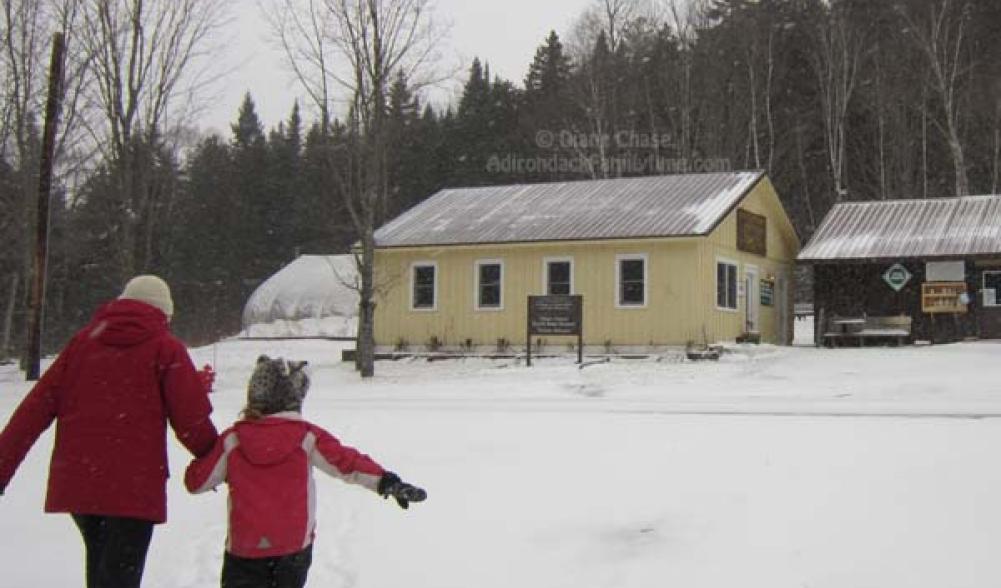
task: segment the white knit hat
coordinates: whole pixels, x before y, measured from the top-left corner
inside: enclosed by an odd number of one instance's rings
[[[147,303],[161,310],[168,318],[172,317],[174,308],[169,287],[165,281],[155,275],[141,275],[133,278],[127,283],[119,299],[132,299]]]

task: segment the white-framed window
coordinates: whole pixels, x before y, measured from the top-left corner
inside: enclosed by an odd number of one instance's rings
[[[1001,271],[984,271],[982,274],[982,285],[983,307],[1001,307]]]
[[[422,261],[411,264],[411,310],[420,311],[435,311],[437,307],[437,291],[438,271],[437,262],[431,261]]]
[[[487,260],[477,260],[474,264],[474,277],[475,281],[474,296],[474,306],[476,310],[503,310],[503,262],[497,258]]]
[[[625,254],[616,256],[616,308],[645,308],[647,303],[648,279],[648,254]]]
[[[574,294],[575,290],[574,283],[574,261],[572,257],[548,257],[543,259],[543,291],[545,295],[569,295]]]
[[[738,262],[725,259],[717,258],[716,263],[716,307],[720,310],[734,311],[738,310],[738,282],[739,271]]]

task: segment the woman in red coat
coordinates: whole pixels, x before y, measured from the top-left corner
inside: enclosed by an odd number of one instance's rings
[[[168,324],[174,308],[167,284],[159,278],[146,275],[131,279],[120,297],[100,307],[89,324],[77,333],[19,406],[0,436],[0,494],[40,434],[56,420],[56,434],[49,475],[45,512],[71,513],[81,532],[87,551],[87,584],[89,588],[128,588],[139,587],[154,524],[165,522],[167,466],[166,427],[168,421],[179,441],[197,458],[210,451],[218,435],[210,418],[211,406],[207,396],[210,374],[196,371],[184,345],[170,333]]]

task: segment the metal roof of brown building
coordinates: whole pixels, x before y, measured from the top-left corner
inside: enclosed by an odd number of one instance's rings
[[[389,247],[635,238],[691,236],[708,234],[764,176],[762,171],[659,176],[559,183],[529,184],[443,190],[381,227],[375,234],[377,247]]]
[[[810,262],[849,260],[917,258],[939,258],[993,255],[1001,255],[1001,195],[989,195],[916,200],[897,200],[839,203],[830,211],[812,238],[799,254],[798,260]]]

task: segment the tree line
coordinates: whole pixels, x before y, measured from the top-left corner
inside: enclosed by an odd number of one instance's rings
[[[291,105],[287,119],[266,130],[248,93],[226,136],[193,134],[198,118],[180,102],[193,95],[183,85],[206,47],[224,2],[115,2],[104,0],[1,1],[7,26],[2,34],[0,127],[0,357],[16,355],[23,341],[31,238],[45,31],[63,28],[76,52],[68,67],[60,146],[60,179],[52,214],[45,342],[55,348],[134,272],[160,273],[173,285],[178,311],[174,329],[195,344],[238,332],[242,305],[257,284],[300,253],[344,253],[354,244],[370,245],[370,230],[445,187],[588,179],[703,169],[702,164],[768,171],[804,242],[835,203],[850,200],[935,197],[999,192],[1001,167],[1001,5],[990,0],[658,0],[596,0],[570,30],[543,38],[522,80],[506,80],[491,72],[487,55],[465,68],[461,95],[452,104],[430,105],[427,83],[433,79],[401,55],[392,58],[351,41],[354,23],[413,40],[424,29],[418,21],[401,22],[394,34],[380,13],[318,13],[296,0],[276,0],[275,28],[283,37],[290,65],[308,91],[312,103]],[[324,70],[330,43],[356,66],[345,73]],[[337,33],[310,36],[294,34],[303,23],[317,23]],[[411,5],[416,0],[354,0],[360,7]],[[431,44],[409,52],[426,60]],[[168,8],[189,16],[171,19]]]

